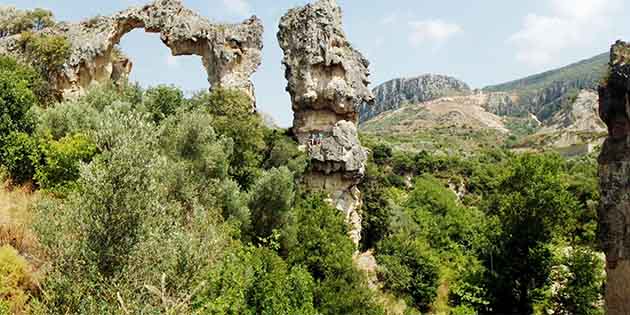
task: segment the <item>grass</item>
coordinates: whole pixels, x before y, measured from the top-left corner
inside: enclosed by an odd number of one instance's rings
[[[32,207],[40,197],[39,193],[33,193],[29,187],[7,187],[6,182],[0,189],[0,246],[9,245],[16,249],[22,255],[26,257],[35,257],[37,246],[37,242],[36,238],[30,229],[32,218]]]

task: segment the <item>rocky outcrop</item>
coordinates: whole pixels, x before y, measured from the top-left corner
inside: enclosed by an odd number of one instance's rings
[[[71,53],[60,72],[51,75],[50,82],[55,90],[65,98],[81,95],[93,83],[120,79],[126,77],[131,69],[131,64],[128,59],[117,53],[116,46],[124,35],[135,29],[143,29],[147,32],[160,33],[161,41],[169,47],[173,56],[186,55],[197,55],[201,57],[211,86],[239,89],[245,92],[254,100],[254,90],[250,78],[261,62],[262,39],[263,27],[261,21],[254,16],[240,24],[228,25],[211,23],[205,18],[183,6],[181,0],[158,0],[142,7],[131,8],[108,17],[99,16],[77,24],[62,23],[42,31],[43,33],[64,35],[69,41],[71,46]],[[20,54],[18,42],[20,34],[0,40],[0,53]]]
[[[606,126],[599,116],[598,111],[599,105],[598,101],[599,97],[593,90],[582,90],[569,102],[568,102],[550,118],[545,122],[541,129],[534,134],[526,138],[525,142],[529,147],[542,148],[554,148],[559,149],[562,154],[570,156],[582,152],[589,153],[596,146],[602,144],[607,131]]]
[[[359,211],[361,204],[361,196],[357,186],[364,173],[367,155],[359,141],[356,126],[358,119],[358,111],[361,104],[372,102],[373,96],[368,87],[369,63],[348,41],[342,27],[342,12],[335,0],[321,0],[311,4],[290,10],[280,21],[278,39],[284,54],[285,77],[288,81],[287,90],[291,96],[294,118],[292,131],[303,148],[308,151],[311,161],[311,169],[305,180],[310,188],[328,193],[332,203],[346,215],[348,221],[352,227],[350,235],[354,242],[358,244],[360,236],[361,222]]]
[[[607,275],[606,300],[607,314],[612,315],[630,314],[630,267],[630,44],[619,41],[611,48],[610,75],[606,83],[602,84],[599,89],[600,103],[599,114],[608,127],[608,137],[605,142],[599,160],[599,169],[601,196],[599,216],[599,225],[601,244],[606,254],[607,266]]]
[[[374,117],[383,112],[397,109],[406,104],[414,104],[432,100],[447,96],[466,95],[471,93],[470,87],[463,81],[447,76],[441,75],[428,74],[412,78],[399,78],[388,81],[374,88],[372,92],[375,96],[375,101],[374,105],[366,104],[361,105],[359,112],[360,114],[360,123],[364,122]]]

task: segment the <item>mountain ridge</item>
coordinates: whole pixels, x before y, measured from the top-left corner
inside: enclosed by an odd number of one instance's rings
[[[371,107],[365,103],[359,108],[360,122],[363,123],[386,111],[396,109],[407,103],[419,103],[429,101],[448,96],[471,95],[478,91],[488,95],[488,103],[484,106],[488,111],[501,116],[511,116],[522,117],[533,113],[541,122],[549,119],[559,110],[564,97],[568,94],[574,94],[584,89],[595,89],[606,71],[609,57],[609,53],[603,53],[592,57],[561,67],[503,83],[484,87],[480,89],[471,89],[466,82],[447,75],[427,74],[409,78],[394,78],[374,87],[373,91],[376,96],[375,104]],[[417,85],[412,88],[405,88],[405,83],[414,80]]]

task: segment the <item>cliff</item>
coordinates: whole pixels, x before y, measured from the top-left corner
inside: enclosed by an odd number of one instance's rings
[[[360,117],[360,122],[364,122],[374,117],[383,112],[397,109],[406,104],[412,104],[424,102],[447,96],[465,95],[471,93],[471,90],[467,84],[460,80],[447,76],[441,75],[428,74],[412,78],[400,78],[391,80],[377,86],[372,91],[375,96],[375,100],[374,105],[366,104],[362,104],[359,109]]]
[[[612,315],[630,314],[630,247],[630,182],[630,44],[619,41],[612,46],[610,60],[610,73],[607,79],[599,88],[600,104],[599,112],[602,119],[607,125],[608,137],[605,141],[599,160],[599,169],[601,196],[599,215],[599,227],[601,244],[606,254],[607,266],[607,275],[606,300],[607,314]]]

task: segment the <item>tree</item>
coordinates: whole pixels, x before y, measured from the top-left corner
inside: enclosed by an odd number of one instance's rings
[[[252,216],[254,241],[267,238],[271,236],[274,230],[281,230],[287,222],[288,217],[288,213],[291,208],[294,197],[294,192],[293,175],[285,166],[277,169],[273,169],[264,172],[260,178],[255,182],[250,191],[250,197],[249,206]]]
[[[434,300],[437,294],[437,288],[439,284],[439,275],[438,260],[433,251],[427,244],[423,244],[422,240],[412,238],[402,233],[399,233],[380,242],[378,246],[378,252],[377,259],[380,267],[379,278],[384,284],[387,289],[398,294],[400,296],[408,297],[412,304],[424,312],[426,312]]]
[[[243,247],[234,249],[225,256],[219,266],[213,269],[208,276],[209,284],[207,288],[199,294],[194,303],[196,309],[202,314],[255,314],[268,315],[279,314],[312,315],[316,314],[313,304],[313,293],[314,285],[313,278],[301,267],[290,268],[274,251],[265,248]]]
[[[264,125],[260,116],[252,112],[251,99],[243,93],[237,90],[231,90],[216,88],[210,94],[204,93],[195,96],[191,101],[193,108],[206,108],[213,117],[211,124],[218,134],[231,138],[234,142],[234,150],[230,164],[230,175],[245,189],[249,188],[260,174],[260,167],[263,161],[263,152],[265,148],[264,135]]]
[[[490,273],[487,279],[492,309],[497,312],[531,314],[533,310],[533,304],[543,297],[539,295],[549,283],[552,264],[552,253],[548,245],[554,238],[566,235],[574,225],[572,213],[578,207],[575,197],[569,193],[562,172],[563,162],[559,156],[526,154],[510,160],[512,167],[507,175],[499,181],[502,189],[488,198],[488,212],[496,216],[501,224],[501,231],[493,241],[495,250],[485,260]]]
[[[0,153],[0,161],[6,166],[13,181],[19,184],[25,183],[32,179],[35,174],[37,166],[40,160],[40,153],[38,140],[25,133],[21,132],[12,132],[8,135],[3,137],[3,145],[2,150]]]
[[[383,310],[376,303],[372,292],[367,286],[365,276],[353,267],[352,256],[355,249],[351,241],[347,236],[347,227],[340,212],[328,204],[319,196],[307,196],[292,212],[293,220],[285,232],[288,238],[288,261],[291,266],[304,266],[314,278],[317,284],[314,298],[316,307],[319,313],[326,315],[341,314],[371,314],[382,314]]]
[[[555,307],[555,314],[568,315],[578,314],[587,315],[600,315],[605,314],[599,305],[603,298],[602,294],[604,281],[604,262],[603,258],[598,257],[597,253],[590,249],[581,247],[569,251],[561,261],[561,267],[567,267],[559,272],[560,276],[556,280],[561,282],[560,289],[554,297]]]
[[[36,104],[36,98],[29,86],[28,78],[18,71],[0,69],[0,135],[7,135],[12,132],[30,132],[32,128],[31,122],[28,120],[27,113],[30,108]]]
[[[39,71],[42,76],[47,78],[64,64],[70,55],[70,44],[65,36],[59,35],[48,35],[37,33],[26,31],[20,34],[19,43],[23,52],[29,59],[34,67]]]
[[[174,114],[178,108],[183,106],[185,101],[183,93],[180,89],[172,86],[161,85],[159,86],[150,88],[145,91],[143,99],[143,103],[147,110],[152,114],[154,122],[158,123],[167,117]]]

